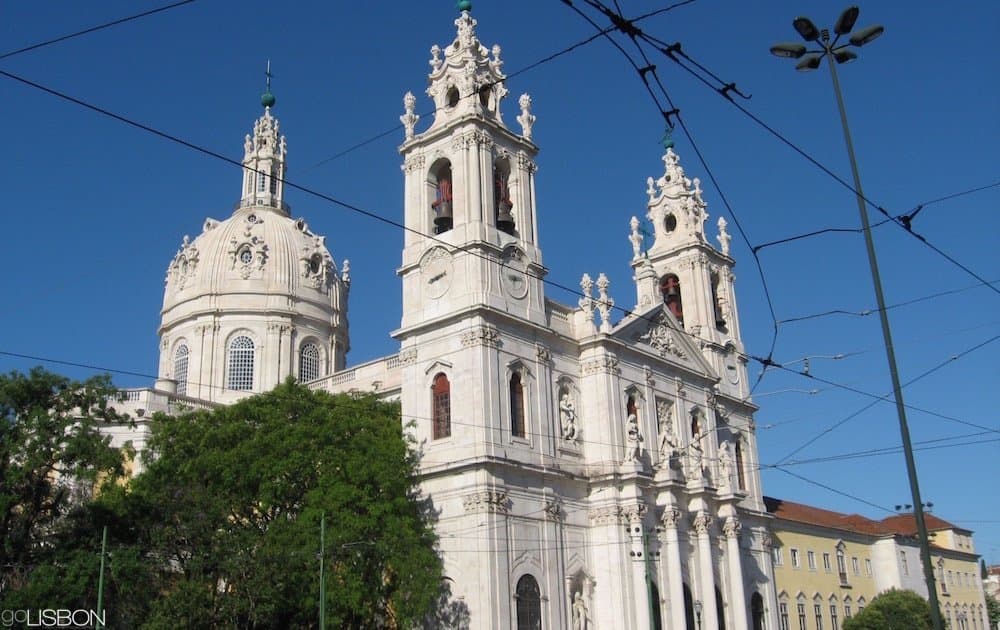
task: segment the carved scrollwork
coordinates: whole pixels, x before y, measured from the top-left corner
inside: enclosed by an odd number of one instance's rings
[[[623,523],[622,511],[622,507],[618,505],[612,505],[593,509],[589,511],[589,518],[594,525],[615,525]]]
[[[635,335],[634,340],[648,344],[661,356],[666,356],[670,354],[685,359],[686,355],[675,338],[672,330],[667,321],[667,317],[666,313],[660,313],[656,320],[650,325],[646,332]]]
[[[681,520],[682,514],[680,510],[674,507],[669,507],[664,509],[661,517],[661,521],[664,527],[673,529],[677,528]]]
[[[712,521],[711,515],[704,511],[700,511],[694,518],[692,522],[692,526],[695,532],[699,535],[707,535]]]
[[[505,491],[484,491],[469,494],[462,497],[463,507],[467,513],[478,513],[485,512],[490,513],[509,514],[511,501]]]
[[[470,347],[480,345],[494,348],[499,347],[500,339],[499,333],[497,329],[489,326],[479,326],[462,332],[461,341],[463,347]]]
[[[562,501],[557,497],[548,501],[547,501],[544,509],[546,516],[546,520],[559,522],[565,519],[565,512]]]
[[[584,362],[581,367],[581,373],[585,376],[591,375],[599,373],[617,374],[619,370],[619,362],[616,356],[607,355],[599,358]]]

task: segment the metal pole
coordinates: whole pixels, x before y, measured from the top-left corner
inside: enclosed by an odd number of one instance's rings
[[[102,543],[100,558],[100,565],[98,589],[97,602],[97,612],[98,620],[96,626],[99,630],[105,626],[101,621],[103,617],[103,601],[104,579],[105,562],[107,538],[107,526],[103,526]]]
[[[325,577],[324,573],[325,557],[325,511],[321,516],[320,549],[320,563],[319,578],[320,582],[319,589],[320,593],[319,598],[319,630],[325,630]]]
[[[876,298],[899,424],[918,532],[923,567],[934,630],[945,630],[942,623],[928,538],[918,480],[899,377],[874,244],[857,165],[839,80],[835,68],[836,62],[831,52],[828,42],[824,41],[824,46],[836,96],[853,178],[858,208],[861,219]]]

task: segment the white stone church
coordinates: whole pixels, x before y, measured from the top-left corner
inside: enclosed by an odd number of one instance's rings
[[[289,376],[330,392],[372,391],[399,401],[422,449],[421,484],[440,514],[437,526],[445,570],[454,597],[467,608],[473,629],[776,629],[767,515],[762,498],[754,428],[725,221],[718,219],[717,250],[705,233],[707,214],[698,179],[688,179],[673,148],[665,150],[663,175],[648,180],[648,220],[654,239],[645,252],[640,220],[623,217],[622,259],[634,269],[636,303],[615,308],[605,276],[583,276],[579,304],[565,305],[547,299],[535,193],[537,147],[532,141],[531,98],[520,96],[516,130],[504,123],[500,107],[507,92],[498,45],[489,50],[478,41],[475,21],[467,10],[458,17],[455,41],[431,48],[428,94],[436,107],[433,121],[421,131],[412,93],[404,97],[402,160],[407,230],[398,273],[403,295],[398,354],[348,368],[349,265],[336,265],[324,241],[285,204],[286,143],[265,93],[265,110],[245,140],[241,198],[231,217],[206,220],[198,237],[184,240],[168,268],[161,324],[159,378],[152,389],[126,391],[122,405],[138,421],[135,430],[113,436],[143,448],[151,412],[224,404],[271,389]]]

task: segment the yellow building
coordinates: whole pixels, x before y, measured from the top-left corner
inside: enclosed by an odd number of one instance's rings
[[[913,590],[926,598],[927,594],[917,540],[915,520],[912,514],[900,514],[878,521],[855,514],[846,514],[765,496],[768,512],[773,516],[771,548],[778,613],[778,630],[840,630],[843,620],[860,612],[877,594],[892,588]],[[971,531],[953,525],[928,513],[926,519],[930,535],[939,601],[944,619],[952,630],[988,630],[982,582],[977,579],[979,556],[975,553]]]

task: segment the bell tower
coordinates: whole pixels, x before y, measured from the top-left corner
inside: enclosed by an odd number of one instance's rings
[[[745,362],[734,293],[734,261],[729,254],[731,237],[728,233],[726,220],[720,217],[717,224],[719,249],[713,248],[705,235],[705,224],[708,217],[699,179],[687,177],[672,143],[668,142],[663,158],[664,174],[657,179],[647,179],[647,217],[653,228],[653,244],[645,253],[640,253],[639,223],[634,217],[632,224],[633,262],[640,307],[661,301],[686,332],[699,339],[704,355],[718,372],[721,391],[741,399],[748,394]]]
[[[461,13],[455,21],[456,35],[452,44],[431,47],[427,93],[434,105],[433,121],[425,131],[417,133],[416,97],[410,92],[403,98],[405,139],[400,151],[403,157],[406,232],[400,274],[403,280],[403,330],[430,320],[484,305],[523,319],[544,323],[541,251],[538,246],[535,187],[535,159],[538,149],[530,139],[534,120],[529,95],[520,96],[519,134],[509,130],[503,120],[501,105],[507,94],[500,45],[487,49],[478,38],[469,3],[460,3]]]

